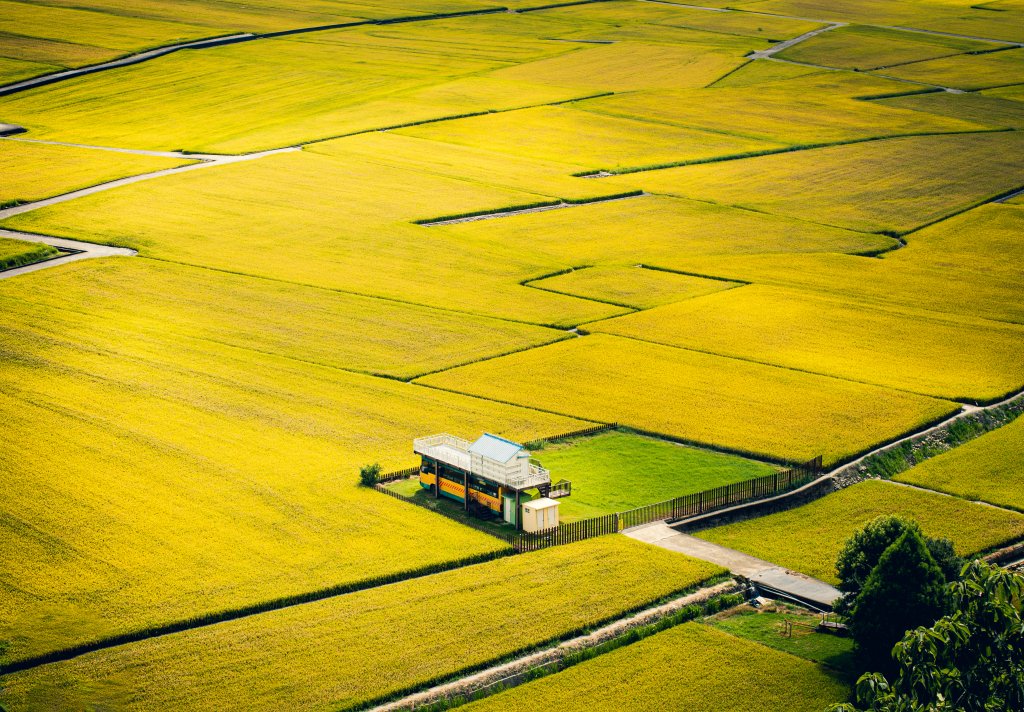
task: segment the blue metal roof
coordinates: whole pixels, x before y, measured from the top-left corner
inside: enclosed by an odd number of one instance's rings
[[[523,447],[519,444],[495,435],[485,433],[472,444],[469,449],[470,452],[501,463],[506,463],[519,455],[523,451]]]

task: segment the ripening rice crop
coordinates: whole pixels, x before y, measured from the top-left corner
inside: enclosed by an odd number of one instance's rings
[[[848,688],[818,665],[698,623],[687,623],[586,661],[552,675],[513,688],[464,707],[467,712],[528,712],[541,708],[572,712],[616,712],[627,709],[638,712],[659,712],[668,708],[720,712],[753,708],[765,712],[817,712],[848,697]]]
[[[757,11],[786,15],[793,15],[893,27],[914,28],[969,36],[1018,41],[1024,41],[1024,13],[1014,2],[998,2],[970,5],[958,2],[941,3],[933,2],[879,2],[872,0],[765,0],[756,4]]]
[[[121,314],[90,312],[81,305],[84,293],[51,305],[33,302],[32,285],[55,275],[49,270],[0,283],[0,421],[5,424],[1,446],[0,551],[22,553],[2,557],[0,578],[19,585],[0,589],[0,638],[9,642],[4,655],[14,660],[102,637],[491,551],[503,546],[498,540],[356,485],[359,466],[379,461],[386,472],[417,464],[410,443],[416,437],[446,431],[469,438],[488,430],[523,442],[580,428],[583,424],[571,419],[376,378],[184,335]],[[59,447],[39,447],[41,434],[59,434]],[[153,313],[148,296],[139,292],[140,314]],[[109,300],[98,287],[91,294],[99,301]]]
[[[1011,423],[922,463],[896,476],[896,480],[974,500],[980,500],[1001,506],[1024,511],[1024,418],[1019,418]]]
[[[769,286],[752,285],[723,294],[687,301],[590,325],[587,329],[870,383],[951,399],[994,400],[1024,385],[1024,327],[976,319],[952,319],[928,312],[872,307]]]
[[[236,153],[281,146],[368,129],[471,112],[575,97],[581,94],[563,89],[524,96],[523,86],[507,81],[496,102],[490,93],[454,92],[447,98],[435,92],[432,101],[424,91],[437,90],[450,81],[472,77],[511,63],[566,51],[565,47],[524,37],[491,50],[484,34],[467,36],[460,24],[425,24],[417,36],[403,42],[376,38],[371,30],[358,28],[242,43],[194,52],[180,52],[141,64],[89,76],[2,99],[0,109],[6,120],[28,126],[36,137],[91,144],[164,150],[183,148],[199,151]],[[506,25],[517,25],[517,15],[504,15]]]
[[[770,83],[745,86],[725,86],[711,90],[665,91],[636,91],[579,102],[575,107],[596,113],[727,133],[736,136],[797,145],[844,141],[883,136],[978,129],[977,125],[964,121],[892,108],[858,100],[858,97],[906,91],[908,85],[871,76],[841,72],[823,72]]]
[[[125,709],[188,709],[197,707],[223,709],[349,709],[578,632],[696,584],[722,571],[719,567],[615,536],[610,536],[474,566],[92,653],[70,660],[5,677],[1,700],[13,707],[23,708],[40,694],[50,695],[55,706],[109,705]]]
[[[1024,536],[1024,515],[961,499],[877,480],[867,480],[800,507],[771,515],[697,532],[699,537],[829,582],[836,583],[835,561],[846,540],[871,520],[881,515],[898,515],[917,521],[926,535],[951,539],[958,554],[962,556],[991,549]]]
[[[539,107],[517,111],[498,113],[402,129],[403,134],[440,141],[500,151],[513,155],[576,164],[577,169],[608,170],[740,154],[780,147],[781,144],[610,116],[601,116],[567,107]]]
[[[990,96],[975,92],[965,93],[955,93],[937,91],[921,94],[916,94],[876,100],[876,103],[897,108],[908,109],[951,117],[995,128],[1005,128],[1024,129],[1024,103],[994,96]]]
[[[640,264],[705,274],[700,270],[679,268],[700,255],[738,255],[764,253],[845,252],[873,252],[890,248],[899,243],[889,237],[862,233],[695,201],[661,196],[645,196],[626,200],[585,205],[569,209],[549,211],[431,229],[451,235],[463,244],[478,244],[486,241],[524,253],[553,260],[563,268],[570,266],[612,264],[633,266]],[[637,173],[624,177],[641,183],[650,173]],[[606,179],[592,179],[599,184]]]
[[[4,270],[25,265],[54,257],[60,254],[57,249],[45,244],[6,238],[0,238],[0,270]]]
[[[186,160],[112,152],[15,140],[0,141],[0,172],[5,178],[0,184],[0,205],[33,201],[135,174],[145,173],[192,163]],[[59,170],[53,170],[52,166],[59,166]]]
[[[1024,183],[1024,166],[1018,157],[1024,149],[1024,137],[1014,132],[989,133],[898,138],[651,172],[631,178],[649,191],[706,200],[810,220],[857,230],[906,232],[992,198]]]
[[[903,304],[948,314],[973,316],[1022,324],[1024,320],[1024,304],[1020,299],[1020,280],[1013,276],[1011,266],[991,271],[967,269],[958,264],[955,269],[933,263],[898,259],[901,249],[890,257],[875,259],[833,254],[802,254],[717,256],[680,259],[678,269],[720,278],[793,287],[880,306]],[[992,254],[983,260],[998,261]]]
[[[554,197],[378,162],[342,151],[329,155],[301,151],[147,181],[19,215],[4,223],[29,231],[134,247],[143,255],[212,268],[448,309],[545,324],[575,324],[623,312],[620,308],[521,286],[520,281],[564,268],[565,263],[499,243],[486,236],[468,242],[440,228],[415,225],[412,220],[551,201]],[[609,194],[622,189],[609,185]]]
[[[55,308],[72,303],[79,312],[142,330],[171,331],[177,334],[334,367],[403,378],[566,338],[563,331],[273,281],[249,278],[218,271],[206,271],[151,259],[83,261],[29,283],[14,283],[0,290],[0,294],[13,295]]]
[[[893,390],[617,337],[596,334],[431,375],[417,381],[426,385],[607,422],[615,422],[693,442],[781,460],[807,460],[821,453],[827,462],[838,461],[956,410],[952,403]]]
[[[813,37],[776,54],[779,58],[800,62],[848,69],[863,70],[879,68],[887,68],[883,74],[899,74],[887,70],[892,66],[964,53],[998,49],[1001,45],[963,38],[904,31],[886,28],[858,26],[840,27]]]
[[[1024,47],[973,55],[960,55],[888,68],[880,72],[891,76],[946,87],[951,87],[966,90],[975,90],[1019,83],[1021,74],[1024,73]]]
[[[648,269],[637,267],[593,267],[574,271],[529,283],[534,287],[584,298],[610,302],[640,309],[647,309],[665,304],[689,299],[737,287],[737,283],[702,278],[655,269]]]

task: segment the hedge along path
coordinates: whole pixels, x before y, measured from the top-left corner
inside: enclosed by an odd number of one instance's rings
[[[531,672],[558,665],[574,654],[591,649],[620,637],[635,629],[655,623],[689,606],[704,603],[718,596],[739,592],[740,588],[736,581],[730,579],[699,590],[695,592],[615,621],[599,628],[590,633],[567,640],[554,647],[538,651],[431,688],[373,708],[373,712],[392,712],[416,708],[461,696],[468,696],[498,685],[516,684]]]
[[[558,641],[647,607],[725,573],[721,568],[619,537],[604,537],[535,554],[527,554],[400,583],[103,650],[5,676],[0,700],[17,708],[27,707],[38,685],[55,691],[57,707],[79,707],[99,703],[130,709],[175,709],[201,707],[224,709],[262,709],[359,708],[433,684]],[[271,671],[259,666],[269,660],[278,662]],[[178,681],[168,686],[169,675]]]

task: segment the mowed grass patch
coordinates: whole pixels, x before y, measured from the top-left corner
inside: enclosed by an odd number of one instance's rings
[[[723,86],[710,89],[636,91],[574,103],[574,107],[600,114],[658,122],[676,126],[722,132],[736,136],[801,146],[810,144],[919,133],[973,130],[981,127],[965,121],[892,108],[858,100],[859,97],[906,91],[908,85],[871,76],[841,72],[817,72],[785,80],[746,86]]]
[[[78,262],[23,287],[20,283],[0,292],[58,310],[72,304],[75,311],[143,332],[167,330],[193,338],[324,365],[402,378],[569,338],[562,331],[262,279],[143,259]]]
[[[34,201],[132,175],[160,170],[189,164],[195,161],[112,152],[13,140],[0,141],[0,171],[5,176],[0,188],[0,205]]]
[[[993,401],[1024,386],[1024,327],[977,319],[954,319],[927,312],[873,307],[765,285],[751,285],[736,290],[587,325],[587,330],[609,333],[906,390],[953,400]]]
[[[551,471],[553,480],[567,479],[572,482],[572,496],[560,500],[560,518],[566,522],[626,510],[733,483],[764,476],[777,470],[771,465],[735,456],[681,445],[627,432],[615,431],[562,443],[552,444],[534,452],[534,456]]]
[[[639,267],[595,267],[583,269],[575,269],[570,272],[529,283],[534,287],[589,299],[612,302],[640,309],[645,309],[673,302],[685,300],[737,287],[738,283],[709,279],[659,270]]]
[[[814,224],[809,222],[665,196],[645,196],[626,200],[585,205],[568,209],[505,217],[501,219],[434,228],[467,246],[489,241],[497,249],[513,249],[518,253],[554,261],[562,268],[534,274],[538,277],[574,265],[610,265],[635,267],[641,260],[647,265],[704,274],[701,270],[679,268],[702,255],[737,255],[767,253],[845,252],[856,253],[884,250],[899,244],[892,238]],[[640,173],[625,177],[640,183],[650,174]],[[597,184],[606,179],[592,179]]]
[[[1018,158],[1024,147],[1024,137],[1014,132],[897,138],[726,162],[649,172],[635,181],[649,191],[708,200],[870,232],[889,231],[903,233],[985,201],[1024,183],[1024,166]]]
[[[898,475],[896,480],[974,500],[980,500],[1001,506],[1024,511],[1024,419],[1019,418],[1013,422],[924,462]]]
[[[945,87],[950,87],[965,90],[976,90],[1020,83],[1024,68],[1024,47],[974,55],[961,55],[888,68],[880,72],[895,77]]]
[[[857,26],[840,27],[826,32],[779,52],[774,56],[793,61],[856,70],[867,70],[965,53],[997,49],[1006,46],[963,38],[902,31],[888,28]]]
[[[522,280],[563,269],[566,263],[496,242],[485,236],[470,242],[442,228],[417,225],[411,221],[555,201],[555,197],[370,161],[359,154],[326,155],[302,151],[146,181],[16,216],[4,224],[28,231],[133,247],[144,256],[447,309],[544,324],[572,325],[623,312],[621,308],[520,286]],[[609,185],[610,195],[621,189]]]
[[[698,443],[777,460],[805,461],[822,454],[827,463],[839,461],[957,410],[956,404],[898,391],[608,335],[592,335],[428,376],[416,382],[441,388],[605,422],[613,422]]]
[[[613,535],[506,559],[102,651],[5,677],[2,700],[19,709],[47,699],[56,706],[107,705],[128,709],[183,709],[200,707],[224,709],[351,709],[563,637],[646,605],[721,573],[719,567]]]
[[[6,238],[0,238],[0,270],[5,270],[29,264],[54,257],[60,254],[59,250],[49,245]]]
[[[781,144],[616,117],[604,116],[560,106],[544,107],[481,116],[402,129],[403,134],[452,143],[496,150],[515,155],[575,164],[577,169],[610,170],[740,154],[780,147]]]
[[[35,304],[7,293],[31,294],[31,286],[53,275],[38,273],[1,282],[0,418],[5,424],[0,461],[5,496],[0,504],[0,535],[5,553],[0,578],[18,585],[0,587],[0,639],[7,640],[6,659],[19,659],[101,638],[493,551],[505,545],[498,540],[357,485],[360,466],[378,461],[388,472],[417,464],[410,445],[414,437],[447,430],[468,439],[488,430],[521,442],[583,428],[577,420],[450,394],[180,335],[169,329],[138,328],[129,317],[91,313],[69,301],[62,307]],[[39,433],[60,433],[60,448],[38,448]]]
[[[656,712],[670,706],[677,709],[698,709],[713,712],[749,708],[777,712],[816,711],[847,698],[850,689],[815,664],[698,623],[687,623],[586,661],[555,674],[514,688],[465,706],[466,712],[523,712],[547,705],[568,712],[614,712],[625,709]]]
[[[917,521],[927,536],[950,538],[958,555],[965,556],[990,549],[1024,536],[1024,515],[956,498],[877,480],[867,480],[802,506],[778,513],[697,532],[699,537],[834,584],[837,583],[835,561],[846,540],[877,516],[898,515]]]
[[[849,637],[841,637],[833,633],[818,632],[817,628],[821,621],[820,614],[799,606],[775,602],[757,608],[747,605],[724,611],[710,618],[705,622],[733,635],[760,643],[805,659],[824,664],[840,672],[855,674],[853,652],[853,640]]]

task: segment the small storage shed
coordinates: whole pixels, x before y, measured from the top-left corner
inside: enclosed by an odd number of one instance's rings
[[[522,529],[527,532],[537,532],[557,528],[559,524],[559,501],[548,498],[541,498],[522,503]]]

